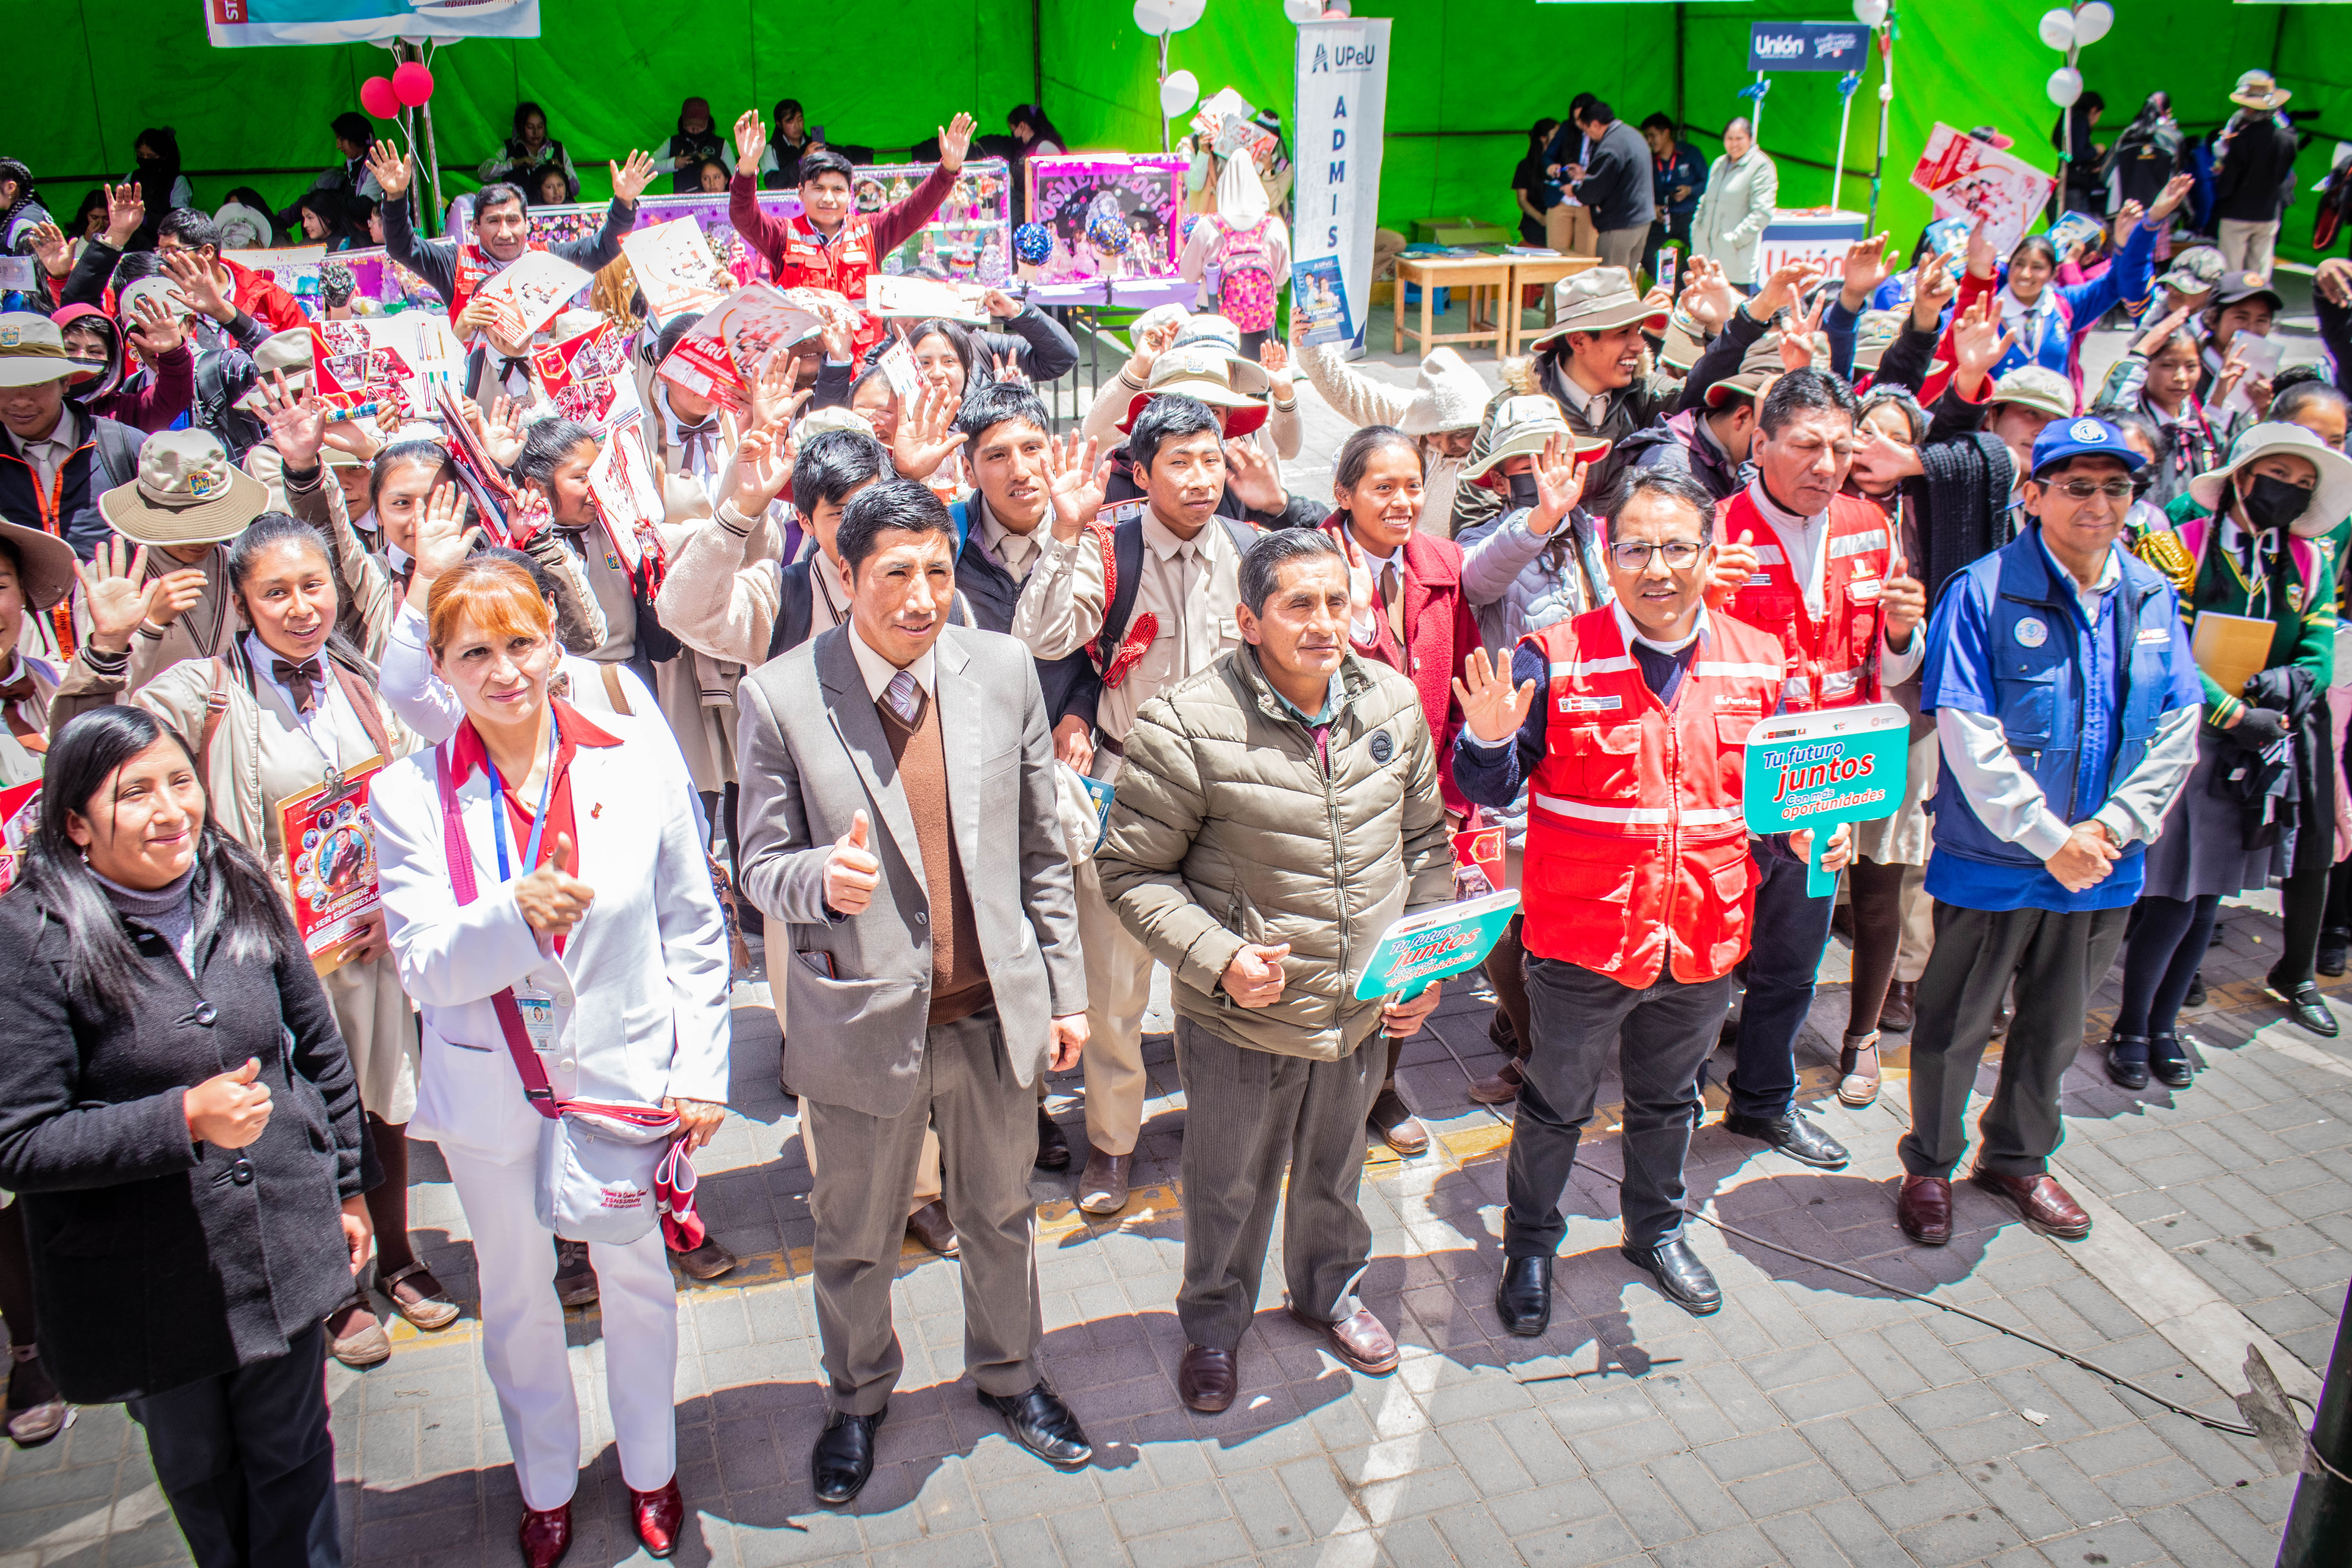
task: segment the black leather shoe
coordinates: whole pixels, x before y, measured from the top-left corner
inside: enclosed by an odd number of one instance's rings
[[[2332,929],[2324,931],[2317,952],[2315,968],[2319,974],[2330,977],[2339,977],[2346,973],[2348,955],[2352,955],[2352,931]]]
[[[1662,1293],[1694,1315],[1707,1315],[1718,1310],[1722,1303],[1721,1291],[1710,1270],[1698,1259],[1685,1238],[1678,1237],[1657,1247],[1643,1249],[1620,1245],[1621,1255],[1652,1276]]]
[[[2266,977],[2265,992],[2286,1007],[2289,1017],[2302,1027],[2324,1037],[2335,1038],[2339,1033],[2338,1026],[2314,983],[2306,981],[2294,986],[2292,991],[2282,991],[2275,981]]]
[[[2201,969],[2192,975],[2191,984],[2184,998],[2184,1007],[2198,1007],[2205,1005],[2208,998],[2207,989],[2201,974]]]
[[[1003,1415],[1014,1439],[1052,1465],[1066,1468],[1080,1468],[1091,1460],[1093,1450],[1073,1413],[1045,1382],[1041,1381],[1026,1392],[1014,1395],[994,1395],[982,1392],[978,1394],[979,1403]]]
[[[2129,1090],[2143,1089],[2148,1082],[2149,1040],[2145,1037],[2116,1032],[2111,1034],[2105,1045],[2105,1071],[2113,1082]]]
[[[1732,1133],[1764,1142],[1802,1163],[1820,1168],[1838,1170],[1848,1164],[1849,1152],[1832,1138],[1791,1111],[1774,1118],[1749,1117],[1727,1111],[1719,1124]]]
[[[1495,1305],[1506,1331],[1517,1336],[1537,1337],[1547,1331],[1551,1313],[1552,1255],[1507,1258],[1496,1293]]]
[[[887,1415],[887,1407],[867,1416],[834,1412],[812,1450],[811,1466],[816,1498],[829,1506],[846,1503],[856,1497],[869,1479],[874,1460],[874,1434]]]
[[[1038,1142],[1034,1164],[1037,1168],[1058,1171],[1066,1169],[1070,1160],[1070,1148],[1065,1134],[1041,1104],[1037,1110]]]
[[[2167,1034],[2150,1037],[2149,1045],[2149,1070],[2156,1079],[2169,1088],[2183,1089],[2193,1086],[2193,1069],[2176,1035]]]

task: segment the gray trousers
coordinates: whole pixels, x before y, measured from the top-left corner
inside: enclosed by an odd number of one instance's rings
[[[1577,964],[1529,955],[1526,968],[1534,1049],[1525,1062],[1507,1160],[1504,1247],[1507,1258],[1546,1257],[1557,1251],[1567,1227],[1559,1205],[1612,1051],[1619,1060],[1624,1098],[1621,1149],[1624,1175],[1619,1201],[1625,1244],[1639,1248],[1655,1247],[1680,1235],[1684,1215],[1684,1164],[1700,1103],[1695,1092],[1699,1068],[1715,1047],[1731,997],[1731,976],[1687,985],[1664,973],[1650,987],[1635,988]]]
[[[824,1153],[814,1174],[814,1289],[831,1409],[868,1415],[885,1407],[904,1366],[890,1301],[926,1129],[936,1127],[940,1147],[944,1204],[959,1239],[965,1323],[965,1365],[982,1393],[1003,1395],[1024,1393],[1041,1380],[1036,1359],[1043,1324],[1033,1247],[1034,1208],[1027,1184],[1036,1145],[1034,1088],[1020,1085],[1006,1057],[995,1012],[992,1010],[928,1030],[915,1099],[902,1114],[884,1119],[803,1098],[803,1109]]]
[[[1965,1111],[1997,1011],[2014,977],[2019,1005],[2004,1042],[1997,1089],[1980,1118],[1977,1167],[1993,1174],[2029,1178],[2041,1175],[2063,1136],[2059,1100],[2061,1079],[2081,1047],[2087,999],[2112,966],[2128,922],[2129,908],[2063,913],[2027,909],[1995,913],[1935,903],[1935,946],[1919,985],[1910,1057],[1911,1129],[1897,1147],[1907,1173],[1949,1177],[1966,1149]]]
[[[1632,273],[1638,269],[1649,232],[1647,225],[1638,227],[1597,231],[1596,248],[1602,267],[1622,267]]]
[[[1292,1307],[1307,1317],[1335,1322],[1357,1310],[1353,1289],[1370,1260],[1370,1231],[1359,1199],[1369,1114],[1388,1063],[1386,1037],[1378,1031],[1345,1058],[1328,1062],[1237,1047],[1180,1016],[1175,1035],[1180,1079],[1186,1096],[1186,1124],[1181,1167],[1184,1184],[1185,1259],[1176,1311],[1190,1343],[1233,1352],[1254,1316],[1276,1204],[1285,1198],[1285,1269]]]

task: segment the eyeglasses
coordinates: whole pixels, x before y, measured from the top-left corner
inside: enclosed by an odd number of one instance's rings
[[[1679,571],[1688,569],[1696,563],[1705,545],[1697,542],[1679,540],[1658,543],[1630,542],[1614,542],[1609,546],[1610,556],[1615,570],[1630,574],[1646,571],[1654,554],[1662,554],[1669,569]]]
[[[2087,501],[2101,495],[2117,501],[2129,501],[2135,495],[2134,482],[2128,479],[2115,479],[2105,481],[2095,481],[2078,479],[2049,485],[2051,489],[2078,501]]]

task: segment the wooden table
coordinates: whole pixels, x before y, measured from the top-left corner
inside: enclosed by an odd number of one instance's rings
[[[1524,326],[1524,287],[1541,285],[1545,290],[1543,299],[1544,328],[1549,329],[1556,321],[1552,285],[1561,279],[1570,277],[1601,265],[1598,256],[1561,256],[1543,258],[1514,257],[1510,297],[1512,305],[1505,313],[1508,336],[1500,352],[1506,355],[1518,354],[1528,330]]]
[[[1506,256],[1462,258],[1400,256],[1396,262],[1398,301],[1394,310],[1393,352],[1402,352],[1408,335],[1415,339],[1423,353],[1441,344],[1494,343],[1498,359],[1507,353],[1512,329],[1503,309],[1503,298],[1512,286],[1513,259]],[[1463,290],[1470,331],[1439,335],[1433,330],[1436,289]],[[1422,289],[1420,325],[1416,330],[1407,324],[1407,311],[1402,302],[1403,287],[1410,282]]]

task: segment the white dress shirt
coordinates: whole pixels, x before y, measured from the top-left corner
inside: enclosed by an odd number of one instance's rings
[[[44,494],[56,489],[58,472],[79,446],[79,426],[71,405],[61,405],[58,416],[48,436],[29,440],[9,432],[7,436],[15,450],[37,473]]]
[[[310,712],[304,713],[292,688],[275,674],[275,665],[285,658],[261,640],[257,632],[247,631],[243,647],[259,681],[276,692],[331,765],[340,769],[345,761],[340,754],[337,721],[338,710],[357,727],[359,720],[335,676],[324,648],[312,658],[319,672],[314,680],[315,704]]]
[[[901,668],[870,647],[852,623],[847,630],[852,651],[873,700],[878,702]],[[928,647],[913,663],[904,668],[913,678],[920,692],[928,697],[934,691],[935,649]]]

